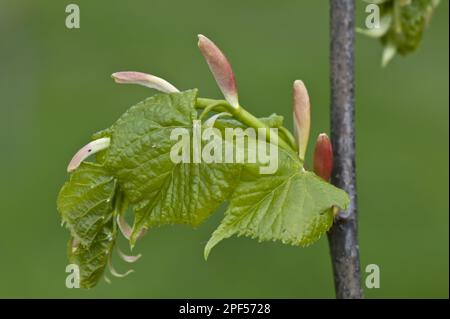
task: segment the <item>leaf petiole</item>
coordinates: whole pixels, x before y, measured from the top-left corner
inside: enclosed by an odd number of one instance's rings
[[[298,146],[293,135],[292,134],[288,129],[283,126],[282,126],[278,128],[281,133],[281,137],[288,142],[292,149],[297,152],[298,150]]]
[[[230,104],[224,100],[218,100],[206,98],[197,98],[196,102],[195,107],[199,109],[205,109],[214,104],[214,108],[218,111],[225,111],[230,113],[238,120],[244,124],[250,127],[255,128],[266,128],[266,140],[270,142],[270,131],[268,126],[262,122],[252,114],[247,111],[241,106],[235,107]],[[296,151],[294,147],[293,147],[283,139],[277,134],[279,146],[287,150]]]
[[[221,113],[223,108],[222,109],[221,102],[213,102],[213,103],[204,108],[202,112],[199,117],[199,120],[203,120],[207,115],[208,113],[212,111],[216,111],[217,113]]]

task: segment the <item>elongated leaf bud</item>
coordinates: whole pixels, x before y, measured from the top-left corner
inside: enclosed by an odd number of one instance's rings
[[[327,181],[331,180],[330,179],[333,167],[333,156],[332,145],[329,138],[328,138],[327,134],[323,133],[319,135],[315,145],[313,164],[315,174]]]
[[[96,153],[109,147],[110,143],[110,138],[101,138],[96,140],[95,140],[82,147],[73,157],[70,162],[67,168],[67,171],[70,172],[74,171],[81,163],[83,161],[88,157],[91,155]]]
[[[149,74],[139,72],[127,71],[117,72],[112,74],[111,76],[115,81],[116,83],[125,84],[136,84],[144,86],[158,90],[165,93],[170,93],[179,92],[179,90],[170,83],[163,79]]]
[[[299,155],[300,159],[304,160],[309,138],[310,132],[310,123],[311,119],[310,110],[310,102],[308,93],[306,88],[304,84],[301,80],[295,80],[293,86],[293,108],[294,128],[299,150]]]
[[[206,61],[218,85],[226,100],[234,107],[239,107],[237,87],[233,71],[228,60],[218,47],[209,39],[202,35],[198,35],[199,40],[198,42],[198,46]]]

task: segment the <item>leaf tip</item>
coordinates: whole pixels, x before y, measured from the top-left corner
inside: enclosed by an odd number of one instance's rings
[[[397,49],[394,43],[388,43],[384,49],[383,51],[381,64],[383,68],[387,66],[392,59],[393,59],[397,52]]]

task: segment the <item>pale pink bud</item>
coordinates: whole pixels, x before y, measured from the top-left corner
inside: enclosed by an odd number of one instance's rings
[[[310,110],[310,102],[308,93],[306,88],[304,84],[301,80],[295,80],[293,86],[293,109],[294,127],[296,138],[298,144],[299,150],[299,155],[300,159],[304,160],[310,133],[310,123],[311,119]]]
[[[117,215],[117,223],[122,234],[127,240],[130,240],[132,233],[132,229],[130,225],[128,224],[123,215],[119,215],[118,217]],[[146,231],[143,227],[139,232],[136,237],[136,239],[140,239],[141,238],[145,235]]]
[[[110,138],[101,138],[96,140],[95,140],[82,147],[73,157],[70,162],[67,168],[67,172],[71,172],[78,168],[82,161],[83,161],[88,157],[91,155],[96,153],[109,147],[110,143]]]
[[[230,104],[236,108],[239,107],[238,96],[235,78],[230,64],[228,60],[218,47],[213,42],[203,35],[198,35],[199,40],[198,42],[198,46],[206,61],[217,83],[225,98]]]
[[[130,226],[122,215],[118,215],[120,216],[117,216],[117,223],[122,234],[127,240],[129,240],[131,236],[132,230]]]
[[[125,84],[136,84],[144,86],[158,90],[165,93],[170,93],[179,92],[179,90],[171,84],[165,80],[161,78],[152,75],[139,72],[125,71],[123,72],[116,72],[111,75],[113,79],[114,79],[116,83]]]
[[[333,167],[333,156],[332,145],[328,136],[324,133],[319,135],[315,145],[313,164],[315,174],[327,181],[331,180],[330,179]]]

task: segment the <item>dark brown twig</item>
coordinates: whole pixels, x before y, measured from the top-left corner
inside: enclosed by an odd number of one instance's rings
[[[357,235],[357,207],[355,157],[354,94],[354,15],[355,5],[354,0],[330,0],[330,30],[331,52],[330,56],[331,68],[331,135],[334,157],[334,167],[332,177],[332,183],[348,192],[351,199],[348,209],[344,212],[340,212],[328,234],[330,250],[332,261],[336,293],[336,298],[363,298],[360,274],[359,249]]]

